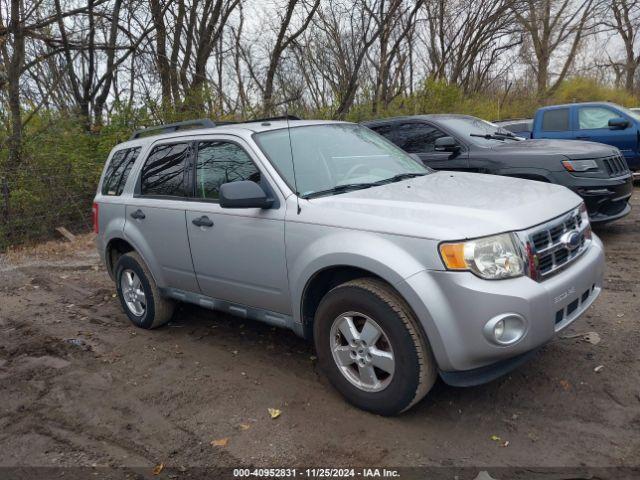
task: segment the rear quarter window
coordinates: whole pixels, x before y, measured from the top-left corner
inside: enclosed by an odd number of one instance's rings
[[[542,130],[545,131],[565,131],[569,130],[569,108],[564,108],[562,109],[556,109],[544,111],[543,113]]]
[[[512,132],[532,131],[531,130],[532,126],[530,122],[521,122],[519,123],[500,125],[504,128]]]
[[[112,156],[105,173],[101,189],[101,194],[107,196],[118,196],[122,194],[131,169],[140,153],[141,147],[117,150]]]

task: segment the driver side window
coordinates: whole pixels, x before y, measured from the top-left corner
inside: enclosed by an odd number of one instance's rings
[[[395,132],[396,142],[398,146],[407,152],[416,154],[433,152],[435,149],[435,142],[438,138],[445,137],[445,133],[430,125],[422,123],[406,123],[398,126]]]
[[[198,143],[197,149],[196,172],[196,197],[215,201],[219,200],[219,190],[221,185],[225,183],[247,180],[260,184],[261,178],[260,172],[247,153],[237,144],[225,141],[204,141]]]
[[[608,120],[620,116],[609,109],[601,107],[583,107],[578,110],[579,129],[597,129],[608,128]]]

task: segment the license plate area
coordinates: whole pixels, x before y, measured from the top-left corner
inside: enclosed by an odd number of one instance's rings
[[[582,314],[591,304],[599,294],[601,289],[594,282],[590,287],[581,292],[576,292],[576,296],[555,313],[555,331],[557,332],[565,328]]]

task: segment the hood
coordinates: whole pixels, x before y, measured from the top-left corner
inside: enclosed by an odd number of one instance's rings
[[[552,184],[506,177],[473,173],[451,172],[437,172],[425,176],[372,188],[308,200],[302,209],[300,220],[324,225],[441,240],[457,240],[525,229],[544,222],[562,214],[579,205],[582,199],[565,187]]]
[[[593,142],[574,140],[534,139],[530,139],[516,142],[512,141],[506,141],[498,145],[491,147],[492,151],[509,155],[526,154],[544,155],[553,156],[561,155],[570,159],[590,159],[604,157],[618,154],[617,148],[599,143]]]

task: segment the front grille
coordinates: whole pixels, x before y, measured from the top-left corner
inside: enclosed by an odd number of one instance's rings
[[[589,223],[585,215],[578,208],[566,214],[537,227],[535,227],[524,233],[524,241],[526,242],[529,261],[530,277],[540,281],[567,266],[580,256],[587,248],[590,241],[591,232]],[[571,238],[571,232],[575,232],[577,237]],[[572,240],[573,244],[568,240]]]
[[[602,158],[602,162],[608,175],[611,177],[615,177],[620,176],[628,172],[628,167],[625,159],[620,155],[615,155],[608,157]]]

